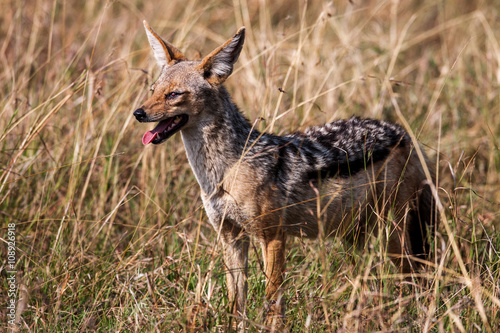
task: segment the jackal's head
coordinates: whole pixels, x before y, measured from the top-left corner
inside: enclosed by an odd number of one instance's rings
[[[232,73],[234,64],[237,60],[242,49],[245,33],[244,27],[240,28],[232,38],[212,52],[201,61],[189,61],[176,47],[160,38],[149,26],[145,20],[144,24],[148,38],[158,64],[161,68],[160,78],[151,86],[152,96],[143,105],[134,112],[136,119],[141,122],[159,122],[154,129],[145,133],[142,140],[144,146],[150,143],[157,144],[161,143],[183,128],[189,127],[192,123],[196,122],[203,112],[207,112],[208,106],[213,104],[219,87],[228,77]]]

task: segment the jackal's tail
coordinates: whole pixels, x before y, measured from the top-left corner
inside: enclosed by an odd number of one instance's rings
[[[416,205],[410,212],[411,222],[409,228],[409,236],[412,248],[413,255],[419,259],[428,260],[430,253],[430,241],[433,239],[438,220],[436,213],[436,202],[430,186],[426,183],[418,194]]]

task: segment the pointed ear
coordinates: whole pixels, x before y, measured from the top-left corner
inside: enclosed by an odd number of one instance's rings
[[[169,43],[161,39],[156,33],[148,24],[145,20],[143,22],[147,35],[150,44],[153,50],[156,59],[159,66],[162,67],[176,61],[181,60],[186,60],[186,58],[176,47]]]
[[[233,37],[224,44],[216,49],[203,59],[198,68],[202,70],[204,76],[209,83],[216,85],[223,83],[232,72],[234,63],[237,61],[242,49],[245,37],[245,27],[241,27]]]

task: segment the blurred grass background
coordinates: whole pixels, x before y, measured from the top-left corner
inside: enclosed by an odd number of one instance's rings
[[[226,84],[235,102],[251,121],[259,120],[259,129],[281,134],[353,115],[406,122],[430,155],[438,159],[438,189],[446,217],[434,241],[435,260],[423,273],[426,279],[407,283],[378,251],[352,254],[338,240],[314,241],[296,239],[289,242],[286,289],[288,330],[296,332],[447,331],[459,332],[496,331],[500,325],[499,275],[500,133],[500,1],[303,1],[230,0],[222,1],[119,1],[15,0],[0,2],[0,199],[2,277],[5,273],[7,223],[16,222],[18,287],[17,315],[21,332],[118,331],[224,331],[234,320],[228,313],[221,247],[201,207],[200,190],[189,167],[179,134],[160,146],[142,147],[141,136],[149,127],[135,122],[131,112],[145,100],[158,72],[141,22],[144,18],[163,37],[194,59],[206,54],[233,35],[240,26],[247,26],[247,39],[236,70]],[[257,244],[252,244],[249,284],[249,330],[258,330],[263,317],[264,278]],[[7,282],[2,278],[1,304],[7,303]],[[7,329],[5,305],[0,311],[0,327]]]

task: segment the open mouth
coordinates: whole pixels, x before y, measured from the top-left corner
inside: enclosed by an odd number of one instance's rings
[[[171,137],[171,136],[177,132],[187,123],[188,119],[188,115],[180,115],[168,118],[159,122],[154,129],[145,133],[142,139],[142,144],[146,145],[150,143],[159,144]]]

